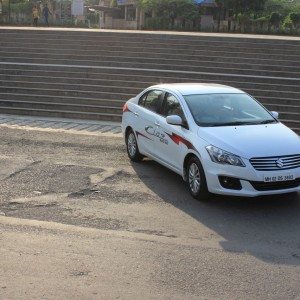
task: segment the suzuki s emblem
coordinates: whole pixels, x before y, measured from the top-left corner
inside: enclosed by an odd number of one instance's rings
[[[283,160],[279,158],[275,163],[276,163],[277,167],[282,168],[283,168],[284,164]]]

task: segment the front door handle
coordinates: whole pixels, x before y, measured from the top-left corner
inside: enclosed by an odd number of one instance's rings
[[[160,123],[156,121],[155,124],[156,126],[160,127]]]
[[[140,115],[136,112],[134,112],[134,115],[138,117]]]

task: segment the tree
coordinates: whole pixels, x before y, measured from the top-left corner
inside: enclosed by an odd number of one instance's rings
[[[182,19],[183,23],[186,21],[193,21],[199,15],[197,6],[193,0],[139,0],[139,5],[147,11],[152,11],[155,17],[160,19],[164,25],[169,24],[170,26],[174,26],[176,17]]]
[[[300,13],[300,5],[299,0],[295,1],[291,1],[285,0],[286,1],[280,0],[267,0],[265,3],[265,7],[264,12],[266,15],[270,15],[273,12],[277,12],[283,16],[287,16],[291,13]]]
[[[291,19],[290,20],[290,15],[284,19],[283,24],[283,28],[289,30],[290,32],[293,28],[293,23]]]
[[[292,12],[294,13],[290,13],[289,16],[290,19],[294,27],[297,28],[297,27],[300,22],[300,13],[298,13]]]
[[[256,13],[264,9],[264,7],[266,0],[219,0],[215,0],[218,5],[218,6],[228,10],[228,9],[233,11],[234,15],[249,13]]]

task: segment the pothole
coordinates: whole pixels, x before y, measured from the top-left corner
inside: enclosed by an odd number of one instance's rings
[[[0,199],[9,199],[25,197],[29,198],[32,196],[37,196],[47,194],[53,194],[70,193],[74,191],[85,189],[91,185],[90,178],[91,174],[101,174],[103,169],[77,165],[63,165],[59,164],[51,165],[43,163],[36,163],[16,172],[4,180],[0,182]]]

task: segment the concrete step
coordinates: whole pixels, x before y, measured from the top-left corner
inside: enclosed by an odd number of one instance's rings
[[[181,70],[174,70],[154,69],[156,70],[137,68],[128,68],[104,66],[89,66],[79,65],[75,66],[62,64],[57,65],[49,64],[44,64],[5,62],[0,62],[0,68],[11,69],[11,70],[22,67],[23,70],[18,72],[33,72],[36,74],[42,74],[46,72],[46,74],[68,74],[67,76],[73,77],[79,75],[86,78],[96,79],[105,77],[109,79],[112,75],[114,79],[128,77],[132,78],[134,80],[139,80],[139,78],[150,78],[158,83],[163,82],[164,78],[175,79],[171,81],[176,83],[176,78],[182,78],[187,79],[184,81],[189,81],[189,79],[198,79],[204,82],[207,80],[219,80],[223,81],[226,80],[253,83],[280,85],[295,85],[299,86],[300,79],[293,77],[284,77],[264,76],[244,74],[224,73],[225,72],[218,73],[210,71],[211,72],[197,72]]]
[[[278,105],[278,104],[281,105],[300,106],[299,99],[286,98],[270,97],[266,96],[260,99],[259,99],[256,97],[259,101],[265,105],[267,104],[271,106]]]
[[[237,38],[236,39],[224,38],[215,39],[193,36],[195,37],[184,38],[177,36],[175,40],[169,35],[161,36],[163,35],[150,35],[147,37],[144,35],[131,35],[127,33],[115,35],[106,36],[101,33],[94,35],[89,34],[85,35],[80,35],[72,37],[68,32],[59,34],[57,33],[50,35],[44,32],[39,35],[32,35],[32,32],[23,32],[23,33],[15,36],[4,34],[0,35],[3,42],[13,41],[25,43],[45,43],[49,45],[54,44],[61,44],[76,45],[74,44],[97,45],[100,39],[103,43],[112,45],[117,44],[117,45],[122,44],[125,46],[138,43],[139,44],[151,45],[153,48],[162,45],[182,46],[195,47],[200,45],[205,46],[210,46],[228,48],[240,48],[244,50],[249,49],[262,50],[268,48],[279,51],[283,49],[288,52],[291,51],[291,52],[299,47],[299,41],[290,41],[270,40],[266,41],[250,39],[244,40]]]
[[[71,106],[78,106],[84,109],[89,106],[102,108],[107,106],[120,111],[127,99],[122,100],[102,99],[88,98],[68,97],[46,96],[35,94],[37,95],[17,94],[0,94],[0,102],[6,103],[10,103],[3,106],[16,106],[23,102],[28,104],[30,103],[34,106],[40,103],[53,105],[57,103],[66,106],[70,106],[69,110],[72,110]],[[286,104],[283,100],[280,104],[274,104],[262,103],[268,110],[272,111],[276,111],[280,113],[280,118],[284,112],[285,113],[293,112],[295,114],[300,114],[300,104],[296,105],[292,105]],[[287,115],[283,115],[285,119]],[[60,107],[59,105],[56,107]],[[300,115],[298,116],[300,119]]]
[[[34,72],[23,75],[10,75],[10,70],[6,71],[0,70],[0,81],[5,82],[26,82],[37,83],[39,82],[52,84],[52,83],[80,85],[95,86],[93,85],[104,86],[124,86],[137,88],[141,90],[152,85],[157,84],[156,78],[141,77],[123,76],[123,79],[116,79],[118,74],[107,75],[103,74],[99,76],[101,78],[71,77],[67,74],[56,74],[61,76],[55,77],[51,76],[46,72],[42,75],[36,76]],[[261,83],[232,81],[218,80],[210,80],[204,78],[205,82],[219,83],[221,84],[230,85],[240,89],[245,89],[249,90],[256,89],[260,89],[284,92],[300,92],[300,85],[282,85]],[[183,78],[179,77],[176,78],[170,77],[159,79],[159,83],[185,82],[202,82],[196,79]]]
[[[257,48],[242,47],[237,48],[230,46],[224,46],[206,45],[198,44],[194,46],[190,45],[173,45],[168,43],[164,44],[142,43],[138,40],[132,43],[128,43],[124,42],[116,43],[107,42],[100,39],[98,42],[91,44],[87,41],[67,41],[63,42],[57,41],[43,41],[39,40],[26,42],[19,41],[0,41],[0,48],[6,51],[8,47],[11,49],[19,49],[26,50],[26,52],[34,52],[34,49],[38,49],[35,52],[43,53],[47,51],[51,53],[55,52],[64,53],[64,51],[71,51],[75,49],[80,52],[79,55],[83,53],[93,55],[99,51],[107,54],[109,53],[113,56],[118,56],[118,53],[124,55],[122,54],[130,53],[137,57],[143,54],[143,56],[147,57],[147,53],[159,53],[156,55],[163,56],[168,54],[173,55],[202,56],[206,56],[208,55],[218,57],[234,57],[238,58],[251,59],[255,58],[260,59],[277,61],[290,61],[299,59],[299,47],[293,47],[296,49],[274,49],[274,47],[267,48],[265,47],[257,49]],[[242,55],[247,52],[246,56]],[[30,51],[27,49],[33,49]],[[269,56],[266,55],[268,52]]]
[[[141,40],[167,40],[193,42],[199,39],[211,42],[228,42],[238,44],[243,43],[259,45],[273,44],[286,46],[284,45],[288,44],[290,45],[299,43],[297,38],[281,38],[277,36],[272,37],[268,36],[251,35],[221,34],[210,34],[194,32],[180,32],[182,33],[174,32],[136,31],[112,30],[64,30],[66,29],[60,30],[56,28],[48,28],[44,30],[38,30],[41,28],[34,29],[16,28],[1,28],[0,34],[4,37],[9,36],[13,38],[23,38],[27,36],[41,38],[46,37],[64,38],[67,36],[70,38],[75,37],[79,40],[89,38],[94,39],[100,36],[109,39],[114,39],[116,38],[126,40],[135,39],[137,38]]]
[[[279,119],[282,120],[299,120],[300,122],[300,114],[299,112],[291,111],[278,111],[279,113]]]
[[[69,104],[84,105],[94,105],[105,106],[105,105],[114,107],[121,108],[128,99],[119,100],[115,99],[88,98],[65,96],[42,95],[37,93],[35,94],[13,93],[0,93],[0,100],[13,101],[23,101],[35,103],[41,101],[45,103],[59,103],[67,105]]]
[[[295,60],[300,60],[300,55],[289,56],[276,54],[277,56],[263,53],[262,55],[239,52],[215,51],[212,50],[208,51],[206,50],[179,50],[173,53],[168,49],[158,50],[155,52],[149,50],[149,48],[128,49],[120,50],[121,49],[113,50],[111,46],[106,48],[102,47],[98,49],[77,49],[74,54],[74,48],[63,48],[62,46],[48,47],[47,48],[27,46],[22,44],[17,47],[9,47],[6,45],[0,47],[0,56],[8,54],[16,56],[20,53],[27,57],[38,56],[65,56],[73,58],[84,57],[92,58],[96,59],[100,57],[129,57],[143,59],[156,59],[160,60],[165,59],[182,60],[183,58],[187,61],[204,61],[228,63],[252,63],[262,65],[295,67]]]
[[[142,67],[150,64],[155,65],[163,65],[170,64],[176,66],[182,66],[180,65],[189,66],[191,63],[193,66],[212,67],[212,66],[227,69],[234,69],[243,67],[250,70],[254,69],[257,70],[294,72],[298,73],[300,70],[300,65],[297,66],[294,61],[284,61],[280,64],[277,60],[256,60],[255,58],[249,59],[243,59],[236,57],[229,58],[210,56],[212,55],[200,56],[194,56],[190,57],[183,55],[178,55],[174,57],[171,55],[166,55],[157,57],[153,56],[137,56],[133,53],[124,53],[120,55],[102,53],[94,54],[94,55],[83,53],[81,54],[73,51],[73,53],[66,53],[57,51],[55,52],[47,53],[35,51],[36,52],[28,52],[20,50],[15,52],[0,49],[0,56],[2,61],[12,60],[21,58],[34,61],[54,61],[71,60],[73,64],[92,63],[114,62],[119,63],[133,63],[141,65]]]
[[[29,73],[31,75],[9,75],[9,72],[1,71],[0,69],[0,81],[5,82],[5,81],[12,82],[13,81],[30,82],[34,83],[39,82],[55,84],[57,83],[62,84],[85,85],[112,86],[123,86],[135,88],[142,90],[147,87],[158,83],[153,77],[152,81],[146,81],[149,78],[142,78],[136,77],[134,81],[132,77],[127,78],[126,76],[123,80],[119,79],[115,79],[117,75],[111,75],[105,76],[100,74],[100,79],[92,78],[87,78],[73,77],[73,78],[69,76],[65,77],[60,76],[56,77],[44,76],[40,75],[38,76],[34,75],[34,76]],[[300,85],[281,85],[261,83],[243,82],[235,81],[213,80],[209,80],[204,78],[205,82],[218,83],[232,86],[243,90],[244,89],[252,90],[255,89],[261,89],[284,92],[300,92]],[[178,77],[179,78],[166,78],[160,79],[160,83],[185,82],[188,80],[190,82],[199,82],[199,80],[182,78]],[[141,81],[144,79],[145,81]]]
[[[103,105],[116,106],[120,107],[129,99],[128,95],[124,96],[118,95],[112,98],[104,97],[100,98],[71,96],[61,95],[62,96],[55,95],[41,94],[38,90],[31,93],[9,93],[5,92],[0,94],[0,99],[21,101],[23,100],[27,101],[36,102],[40,101],[52,103],[53,102],[58,102],[66,104]],[[280,98],[270,99],[270,97],[261,97],[263,98],[254,97],[264,105],[270,110],[281,111],[299,111],[300,104],[298,99]],[[103,95],[108,96],[108,93]]]
[[[4,88],[7,87],[22,88],[26,88],[30,89],[33,88],[43,90],[49,90],[53,89],[55,91],[64,91],[66,90],[84,92],[92,92],[90,93],[99,92],[114,92],[116,91],[127,94],[138,94],[142,90],[138,87],[131,87],[124,84],[120,85],[109,85],[87,84],[80,84],[76,83],[72,84],[71,83],[49,82],[43,82],[39,81],[35,82],[25,81],[18,81],[0,80],[0,86]]]
[[[12,94],[17,93],[30,94],[34,95],[35,94],[39,94],[41,97],[50,95],[53,96],[69,96],[76,97],[89,98],[91,97],[97,99],[97,98],[101,99],[126,100],[130,99],[133,96],[135,96],[135,94],[127,94],[120,92],[99,92],[83,91],[69,90],[65,89],[59,90],[54,88],[52,89],[26,88],[28,87],[21,88],[13,87],[6,87],[0,86],[0,93],[10,93]]]
[[[115,48],[115,50],[123,50],[127,49],[131,50],[138,49],[159,49],[161,50],[170,48],[183,49],[185,48],[187,51],[201,49],[199,50],[209,49],[220,50],[222,49],[227,52],[242,50],[239,52],[243,52],[248,49],[250,52],[255,50],[255,53],[263,53],[262,50],[269,49],[278,55],[280,51],[287,51],[287,54],[294,55],[300,55],[296,52],[299,48],[299,42],[293,45],[289,44],[282,45],[276,44],[266,44],[234,42],[228,42],[226,39],[222,41],[214,42],[203,39],[195,39],[191,41],[178,41],[170,39],[156,39],[152,37],[148,39],[132,38],[106,38],[100,35],[92,39],[87,37],[81,39],[64,36],[59,38],[55,36],[51,37],[44,35],[40,37],[34,37],[26,36],[13,38],[8,36],[4,36],[0,34],[0,46],[7,46],[12,47],[15,45],[24,45],[27,47],[34,47],[55,48],[58,46],[65,48],[72,48],[75,44],[78,49],[82,49],[86,50],[91,49],[98,50],[111,48]],[[127,36],[125,32],[124,36]]]
[[[38,101],[32,102],[15,100],[13,101],[0,99],[0,107],[13,108],[24,108],[28,109],[32,108],[33,110],[38,109],[46,110],[61,111],[61,110],[66,111],[66,110],[74,112],[83,112],[81,111],[88,112],[96,113],[100,114],[103,113],[122,114],[122,106],[117,106],[119,107],[104,105],[106,106],[96,105],[73,104],[67,104],[56,102],[51,102],[53,103],[47,102]]]
[[[117,95],[113,96],[113,99],[107,99],[103,97],[101,98],[94,98],[70,96],[53,96],[37,94],[24,94],[20,93],[18,94],[14,94],[0,93],[0,100],[8,100],[12,102],[15,101],[21,101],[25,100],[27,101],[31,101],[34,106],[35,101],[36,102],[42,101],[46,103],[52,103],[56,101],[61,101],[60,103],[67,105],[77,104],[78,105],[105,105],[121,107],[126,101],[132,97],[123,95],[119,96]],[[282,111],[289,111],[289,109],[295,112],[299,112],[299,104],[296,102],[288,102],[284,99],[280,101],[278,101],[277,105],[286,106],[286,110],[275,105],[266,104],[264,98],[255,97],[259,102],[266,106],[269,110]],[[296,103],[298,105],[292,105]]]
[[[145,87],[140,88],[136,87],[133,88],[125,86],[108,86],[76,84],[54,83],[33,82],[11,81],[0,81],[0,92],[13,93],[22,93],[31,94],[35,93],[43,95],[61,96],[70,95],[68,96],[89,97],[94,97],[101,98],[105,95],[109,93],[113,95],[117,95],[120,97],[131,97],[136,95],[140,93]],[[286,92],[266,90],[253,88],[254,89],[242,89],[246,92],[259,99],[263,99],[266,97],[271,97],[284,100],[287,95]],[[293,99],[298,100],[300,96],[300,92],[288,92],[288,99]]]
[[[283,104],[277,104],[261,103],[270,111],[275,111],[280,112],[281,115],[280,116],[281,118],[282,113],[288,112],[292,112],[298,114],[300,119],[300,103],[297,105],[292,105],[281,103]]]
[[[236,74],[259,76],[286,77],[297,78],[299,74],[298,69],[284,68],[269,68],[269,66],[258,65],[228,64],[216,63],[212,64],[208,62],[197,65],[198,64],[188,64],[185,62],[176,61],[174,64],[169,61],[162,62],[160,63],[156,61],[154,62],[145,61],[139,62],[132,59],[127,59],[130,61],[117,61],[112,58],[112,59],[108,61],[103,58],[103,62],[99,59],[96,61],[85,59],[75,61],[68,58],[49,58],[45,59],[41,58],[15,57],[0,57],[0,62],[26,63],[31,64],[33,63],[38,64],[62,64],[72,66],[96,67],[94,66],[102,67],[125,68],[137,68],[149,70],[163,70],[200,72]]]
[[[155,83],[170,82],[213,82],[225,84],[240,88],[254,96],[270,110],[278,111],[282,120],[296,130],[300,129],[299,115],[300,75],[300,40],[275,37],[261,38],[241,38],[230,36],[223,37],[214,35],[182,34],[159,34],[97,31],[93,32],[46,30],[0,30],[0,108],[8,113],[30,114],[76,118],[105,119],[109,118],[120,120],[122,103],[146,87]]]
[[[257,88],[250,89],[246,88],[242,90],[250,94],[255,97],[260,98],[271,97],[275,97],[278,99],[285,99],[285,97],[290,97],[287,99],[293,99],[298,100],[300,95],[300,92],[288,92],[288,96],[286,91],[283,92],[275,90],[265,90]]]
[[[289,37],[289,38],[277,36],[270,36],[266,35],[262,36],[258,35],[228,34],[221,34],[192,32],[188,32],[146,31],[102,30],[104,29],[99,30],[95,29],[91,30],[79,29],[78,30],[53,28],[1,28],[1,34],[7,36],[23,38],[26,34],[32,37],[38,37],[40,38],[46,36],[63,37],[68,36],[69,38],[76,37],[77,39],[86,38],[92,38],[94,39],[100,36],[111,39],[118,38],[125,39],[139,38],[140,40],[149,39],[164,40],[168,39],[172,40],[193,42],[198,39],[205,40],[211,42],[218,42],[223,41],[237,44],[242,43],[261,45],[273,44],[286,46],[285,45],[299,44],[299,40],[295,37]]]
[[[166,73],[160,76],[160,73],[151,71],[143,72],[136,70],[129,71],[117,69],[113,70],[106,69],[92,70],[73,68],[52,68],[49,70],[50,67],[26,66],[18,67],[20,66],[6,65],[1,68],[1,62],[0,64],[0,78],[5,80],[19,78],[26,78],[26,80],[34,82],[38,78],[43,81],[52,82],[61,81],[59,82],[74,83],[86,83],[108,84],[111,82],[115,82],[117,86],[121,82],[139,87],[160,83],[177,82],[212,82],[232,85],[241,88],[251,88],[255,86],[265,87],[266,89],[292,91],[296,91],[300,90],[300,80],[279,78],[280,79],[272,78],[268,79],[252,77],[250,82],[249,78],[241,76],[237,77],[233,77],[229,74],[226,76],[218,76],[218,74],[188,74]]]
[[[73,47],[61,45],[53,45],[47,49],[49,45],[45,45],[44,48],[38,45],[34,47],[30,44],[14,44],[9,47],[9,43],[2,44],[0,43],[0,48],[3,52],[7,52],[7,50],[14,52],[22,51],[30,53],[41,53],[74,54],[74,48],[77,54],[92,55],[102,55],[104,54],[112,56],[120,56],[149,57],[156,58],[165,57],[180,58],[185,57],[190,59],[202,57],[214,57],[215,59],[222,58],[229,60],[233,58],[244,61],[252,61],[256,60],[258,62],[267,64],[269,62],[270,64],[274,63],[278,64],[291,65],[291,61],[299,61],[299,48],[297,51],[293,51],[289,54],[281,50],[276,50],[273,54],[271,49],[265,49],[259,53],[256,51],[251,51],[248,49],[242,49],[241,51],[235,50],[224,49],[224,47],[217,49],[213,47],[210,49],[206,47],[201,48],[197,47],[195,49],[184,47],[181,49],[174,49],[174,47],[168,47],[153,49],[154,48],[149,46],[143,47],[123,47],[122,45],[116,46],[108,45],[102,45],[100,48],[98,45],[92,46],[73,46]],[[69,47],[67,51],[65,47]]]

